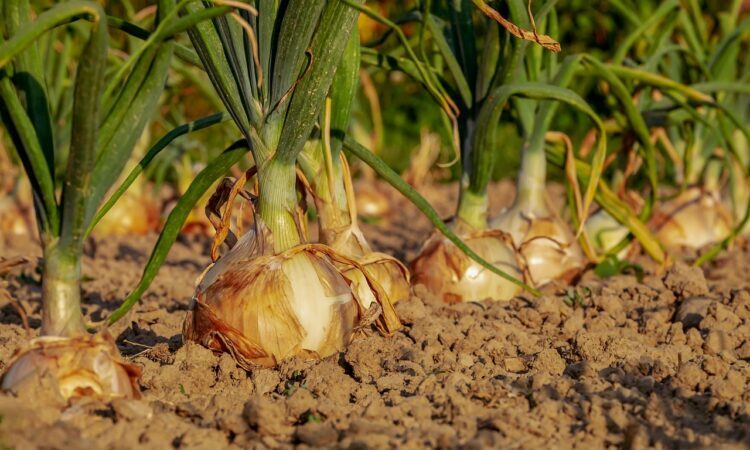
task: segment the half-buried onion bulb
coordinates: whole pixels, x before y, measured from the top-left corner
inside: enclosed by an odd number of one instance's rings
[[[722,204],[718,193],[698,187],[691,187],[674,198],[661,204],[654,214],[651,222],[657,238],[668,249],[690,248],[695,249],[719,242],[729,235],[732,229],[732,217]]]
[[[520,292],[521,287],[493,273],[474,261],[438,231],[434,231],[424,244],[418,256],[412,263],[412,284],[423,284],[428,290],[446,303],[457,303],[467,301],[476,301],[488,299],[497,300],[509,300]],[[514,251],[504,234],[495,230],[474,230],[456,218],[450,225],[459,237],[478,255],[499,269],[517,278],[521,279],[521,272],[517,263]]]
[[[338,255],[327,246],[312,244],[299,245],[276,255],[267,251],[273,247],[255,233],[246,233],[231,251],[208,269],[199,285],[183,327],[184,336],[213,350],[230,352],[242,368],[250,370],[256,367],[271,367],[289,357],[300,356],[312,359],[325,357],[343,350],[348,345],[357,329],[374,321],[382,333],[394,332],[400,325],[393,309],[381,287],[354,262]],[[350,278],[340,267],[346,264],[370,285],[369,296],[364,296],[354,289]]]
[[[582,251],[578,243],[575,239],[568,225],[555,215],[545,211],[546,207],[542,209],[543,213],[533,213],[531,208],[522,208],[519,203],[503,212],[491,221],[491,226],[509,234],[514,246],[517,250],[521,266],[525,271],[531,285],[540,286],[555,280],[569,281],[584,267],[586,262]]]
[[[2,380],[2,390],[18,391],[28,387],[39,386],[42,377],[52,377],[62,397],[66,399],[73,397],[84,396],[105,399],[118,398],[139,398],[140,394],[137,381],[141,371],[138,367],[122,359],[111,336],[105,332],[92,335],[81,335],[70,337],[43,336],[32,340],[27,347],[17,351],[11,360]]]

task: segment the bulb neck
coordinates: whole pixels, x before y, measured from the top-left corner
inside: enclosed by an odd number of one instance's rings
[[[547,210],[545,197],[546,177],[546,156],[544,152],[544,141],[540,143],[533,143],[525,147],[522,153],[522,161],[517,183],[518,190],[514,205],[523,212],[528,213],[544,214]]]
[[[258,214],[272,234],[275,253],[280,253],[301,243],[300,232],[297,222],[299,209],[297,203],[296,180],[295,164],[288,164],[272,159],[258,172],[259,184],[259,193]]]
[[[76,255],[64,252],[54,242],[45,246],[44,253],[44,259],[42,289],[42,324],[41,335],[46,336],[58,336],[67,337],[86,332],[81,309],[81,301],[80,284],[81,274],[80,253]]]
[[[483,230],[488,228],[488,196],[486,192],[482,193],[477,193],[473,192],[467,188],[461,190],[457,215],[459,219],[476,230]]]
[[[715,193],[720,191],[720,184],[721,174],[723,169],[722,164],[718,161],[709,161],[706,167],[703,184],[704,188],[711,193]]]
[[[340,230],[353,225],[351,215],[351,211],[345,186],[344,173],[339,159],[332,160],[332,176],[328,177],[323,167],[320,173],[311,184],[316,195],[315,202],[317,208],[321,242],[330,245]],[[351,183],[351,179],[346,181]]]

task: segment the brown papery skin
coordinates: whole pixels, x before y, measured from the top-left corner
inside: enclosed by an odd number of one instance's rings
[[[695,187],[686,190],[675,198],[661,204],[654,214],[651,223],[658,239],[667,249],[674,249],[685,248],[696,249],[716,243],[728,236],[732,228],[732,221],[731,216],[721,203],[718,194]]]
[[[568,282],[581,272],[586,263],[583,253],[578,243],[575,239],[568,225],[556,216],[551,214],[525,214],[516,208],[511,208],[500,215],[492,221],[492,226],[506,232],[511,236],[528,283],[534,286],[541,286],[555,280]]]
[[[412,264],[412,285],[424,285],[431,293],[449,304],[487,299],[498,300],[509,300],[519,293],[521,288],[491,272],[472,260],[439,232],[435,231],[425,243],[420,253]],[[459,235],[468,246],[483,258],[502,270],[520,279],[521,275],[512,247],[500,233],[489,231],[481,232],[460,232]]]
[[[198,292],[184,323],[183,334],[186,339],[195,341],[215,351],[231,353],[241,367],[249,370],[259,367],[272,367],[284,359],[299,355],[313,359],[325,357],[344,349],[351,339],[354,329],[358,325],[362,309],[347,283],[339,272],[326,257],[302,250],[292,255],[283,254],[257,257],[249,261],[241,260],[227,266],[211,285]],[[294,294],[291,284],[296,281],[288,278],[283,269],[284,265],[290,263],[291,258],[306,258],[314,265],[319,281],[327,293],[327,298],[348,296],[348,300],[341,302],[331,302],[332,322],[320,325],[327,328],[325,339],[317,349],[303,348],[302,344],[307,334],[290,302]],[[303,300],[312,302],[328,300],[310,297]]]
[[[106,331],[93,335],[81,335],[70,338],[42,337],[32,340],[29,346],[16,352],[12,358],[2,380],[2,389],[11,391],[23,389],[24,385],[29,386],[40,385],[42,377],[52,377],[63,399],[85,396],[103,399],[122,398],[140,398],[140,393],[137,380],[140,375],[140,368],[122,359],[112,337]]]
[[[542,219],[534,219],[530,224],[519,250],[532,284],[538,286],[557,280],[568,282],[576,276],[585,267],[585,259],[581,250],[567,226],[554,218],[546,218]]]
[[[359,228],[354,224],[346,227],[340,232],[333,230],[328,230],[329,245],[337,252],[354,259],[361,265],[361,269],[367,273],[370,277],[382,287],[391,304],[395,304],[399,301],[409,298],[410,292],[410,274],[407,268],[400,261],[389,255],[379,252],[374,252]],[[361,282],[355,277],[347,277],[347,273],[357,269],[340,266],[342,273],[354,283],[355,292],[364,289],[369,290],[370,286],[355,286]]]

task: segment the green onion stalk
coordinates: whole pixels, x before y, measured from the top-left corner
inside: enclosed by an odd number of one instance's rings
[[[356,94],[360,64],[360,53],[359,34],[356,27],[352,32],[335,76],[320,119],[320,138],[308,141],[298,160],[300,166],[311,188],[316,208],[319,236],[318,241],[343,255],[358,261],[369,275],[383,287],[391,302],[395,303],[408,297],[410,290],[408,269],[393,257],[373,250],[358,225],[357,207],[352,180],[347,160],[342,151],[343,139],[348,127],[351,114],[351,108]],[[368,288],[364,279],[357,282],[362,295],[367,295]]]
[[[631,173],[631,167],[621,168],[610,165],[615,178],[619,178],[620,192],[625,202],[638,211],[638,222],[648,223],[652,231],[645,236],[641,227],[627,226],[622,217],[616,219],[612,213],[618,209],[605,206],[592,215],[584,226],[595,251],[606,253],[606,259],[616,256],[621,259],[632,249],[632,238],[638,231],[638,241],[658,263],[666,262],[664,251],[657,248],[669,243],[660,236],[656,242],[659,228],[657,224],[664,216],[659,197],[666,167],[673,168],[680,184],[683,180],[682,161],[677,161],[673,141],[666,137],[673,133],[680,134],[679,125],[665,131],[666,126],[678,123],[677,116],[694,112],[694,105],[712,103],[711,97],[677,81],[689,71],[683,63],[684,56],[690,57],[672,41],[674,30],[686,23],[693,23],[701,11],[682,11],[683,8],[693,9],[698,2],[689,4],[672,0],[661,3],[651,11],[646,12],[630,5],[618,4],[617,11],[628,19],[618,46],[605,63],[591,55],[584,55],[583,62],[587,69],[585,73],[606,83],[608,104],[620,106],[611,122],[614,126],[613,132],[622,131],[624,146],[634,137],[633,153],[621,159],[642,169],[635,173]],[[644,178],[649,191],[644,198],[628,186]],[[673,164],[656,164],[660,155],[669,158]],[[690,29],[691,44],[697,43],[695,29]],[[661,155],[658,151],[660,146],[664,150]]]
[[[328,97],[350,96],[354,86],[330,88],[338,70],[343,70],[344,82],[351,83],[354,61],[342,61],[342,56],[352,52],[351,38],[359,10],[340,0],[318,1],[293,0],[281,3],[262,1],[192,28],[188,34],[221,100],[243,136],[237,147],[249,148],[254,163],[258,189],[251,206],[257,211],[254,229],[237,238],[230,250],[216,260],[201,278],[182,331],[186,339],[196,341],[213,350],[229,352],[243,368],[270,367],[293,355],[318,359],[345,349],[358,328],[372,324],[387,335],[400,326],[387,291],[357,259],[323,243],[309,242],[298,190],[297,164],[314,166],[322,157],[332,158],[333,152],[312,151],[311,158],[301,156],[315,128]],[[338,167],[325,175],[327,184],[316,183],[319,194],[341,195],[345,165],[330,159],[326,167]],[[335,110],[323,114],[325,122],[334,123],[337,130],[347,124],[350,99],[335,103]],[[197,14],[206,7],[202,2],[192,1],[185,6],[185,13]],[[230,182],[234,193],[243,192],[246,176]],[[327,147],[341,137],[327,132],[322,133]],[[346,204],[337,202],[330,213],[335,218]],[[227,223],[232,203],[227,201],[223,223]],[[219,241],[228,234],[219,227],[216,234]]]
[[[84,241],[90,232],[101,202],[125,165],[134,146],[156,108],[167,74],[173,50],[173,43],[155,39],[126,61],[131,70],[114,77],[107,76],[108,34],[106,17],[98,4],[86,1],[66,2],[34,16],[27,0],[2,3],[2,12],[5,37],[0,42],[0,88],[2,120],[10,135],[32,186],[36,218],[43,254],[42,279],[42,314],[41,335],[15,354],[3,377],[2,388],[16,390],[38,383],[41,376],[51,376],[63,397],[90,395],[101,397],[138,397],[137,368],[121,359],[113,340],[106,330],[89,335],[81,308],[81,264]],[[58,143],[62,140],[51,120],[50,92],[47,87],[43,62],[37,44],[39,38],[51,30],[75,20],[86,20],[90,31],[77,63],[71,118],[69,152],[66,165],[62,169]],[[159,1],[157,31],[169,25],[170,1]],[[62,177],[56,177],[59,168]]]

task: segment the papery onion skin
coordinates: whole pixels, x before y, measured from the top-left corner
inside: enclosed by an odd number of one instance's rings
[[[374,252],[359,228],[355,225],[351,225],[340,231],[328,230],[326,237],[326,242],[335,251],[356,260],[364,271],[381,286],[393,305],[402,300],[408,299],[411,291],[410,286],[410,272],[401,262],[389,255],[379,252]],[[365,293],[371,288],[366,283],[362,283],[364,276],[346,276],[352,269],[345,269],[342,273],[353,282],[355,291],[361,292],[364,298],[373,295]],[[365,302],[366,309],[370,302]]]
[[[732,221],[731,216],[721,203],[718,193],[711,192],[695,187],[686,190],[676,197],[661,204],[654,214],[651,223],[657,238],[668,249],[678,249],[682,248],[697,249],[719,242],[728,236],[732,229]]]
[[[361,268],[353,267],[341,267],[341,272],[344,277],[351,282],[352,290],[359,299],[364,308],[368,309],[377,298],[377,294],[369,284],[373,282],[377,283],[392,305],[402,300],[408,299],[411,291],[408,270],[399,262],[387,255],[374,252],[367,255],[367,257],[360,260]]]
[[[486,269],[471,259],[439,232],[435,231],[425,243],[419,255],[412,263],[412,285],[422,284],[433,294],[446,303],[450,304],[468,301],[478,301],[488,299],[503,301],[511,299],[521,291],[520,287]],[[460,234],[465,243],[481,257],[507,273],[517,278],[521,277],[513,249],[500,235],[490,232],[479,232],[472,235]]]
[[[226,351],[232,354],[240,365],[248,371],[256,367],[272,367],[282,360],[297,355],[313,358],[322,358],[342,350],[348,345],[355,329],[359,324],[362,310],[348,283],[329,259],[312,251],[293,249],[279,255],[259,256],[249,259],[238,258],[222,267],[219,275],[206,272],[206,277],[214,280],[211,284],[199,288],[183,328],[183,334],[188,339],[196,341],[215,351]]]
[[[60,395],[65,399],[82,396],[104,399],[121,398],[138,399],[140,395],[137,379],[140,375],[140,368],[123,360],[111,336],[105,332],[92,335],[80,335],[68,338],[47,336],[33,339],[27,347],[15,352],[2,379],[2,389],[13,391],[22,389],[24,385],[39,385],[40,377],[49,376],[55,379]]]
[[[582,251],[578,243],[575,239],[568,225],[553,215],[546,215],[523,214],[516,208],[512,208],[503,212],[491,222],[492,227],[502,230],[510,235],[527,275],[528,282],[535,286],[541,286],[555,280],[569,281],[585,267],[586,261]]]

